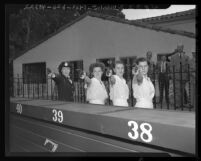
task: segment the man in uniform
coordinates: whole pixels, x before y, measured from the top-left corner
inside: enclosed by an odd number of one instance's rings
[[[184,51],[183,50],[184,47],[183,44],[179,44],[177,47],[177,48],[174,55],[172,57],[170,63],[170,69],[172,74],[173,82],[175,81],[175,95],[176,101],[175,99],[176,107],[179,108],[186,103],[185,100],[185,86],[188,80],[188,66],[189,60],[188,56],[186,56]],[[173,72],[173,68],[174,66],[174,70]]]
[[[71,69],[70,66],[68,62],[62,62],[59,66],[58,68],[59,74],[53,73],[49,73],[48,76],[55,81],[56,84],[58,89],[58,100],[64,101],[68,101],[73,102],[74,100],[74,86],[72,80],[70,78],[70,73]]]
[[[163,92],[165,88],[165,96],[167,105],[169,105],[169,74],[168,76],[169,70],[169,63],[166,59],[166,57],[164,54],[161,59],[162,60],[158,62],[157,65],[157,69],[159,74],[158,77],[160,96],[160,102],[162,106],[163,96]]]
[[[154,77],[155,65],[153,60],[152,62],[152,52],[150,51],[149,50],[146,54],[147,62],[149,67],[148,74],[148,78],[149,76],[152,82],[154,81],[154,79],[155,75]]]

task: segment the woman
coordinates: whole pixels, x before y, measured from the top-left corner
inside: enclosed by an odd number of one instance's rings
[[[142,108],[146,108],[153,109],[153,105],[152,100],[154,96],[155,92],[154,86],[153,85],[150,79],[147,75],[148,71],[148,64],[146,58],[138,58],[136,64],[137,62],[137,68],[139,68],[135,71],[133,71],[134,76],[133,83],[133,95],[135,99],[136,97],[136,102],[135,107]]]
[[[80,79],[84,79],[87,85],[86,98],[87,101],[92,104],[99,104],[104,105],[108,97],[108,95],[104,84],[101,79],[103,72],[105,68],[104,64],[99,62],[98,62],[90,65],[89,70],[93,77],[91,79],[87,76],[85,72],[84,71]]]
[[[110,98],[112,101],[114,106],[121,106],[128,107],[128,103],[127,100],[129,97],[129,89],[127,83],[126,85],[126,81],[123,77],[124,71],[124,65],[121,61],[117,61],[115,64],[115,68],[114,69],[115,75],[111,75],[109,79],[110,83]]]
[[[50,69],[47,76],[54,80],[57,86],[58,92],[58,100],[64,101],[68,101],[73,102],[74,100],[74,84],[70,77],[70,73],[71,69],[70,64],[69,62],[61,62],[61,63],[58,68],[59,74],[55,73],[52,73]]]

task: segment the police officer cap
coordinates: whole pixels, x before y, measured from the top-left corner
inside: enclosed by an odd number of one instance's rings
[[[70,66],[69,62],[65,61],[63,63],[62,61],[58,67],[59,73],[63,67],[70,67]]]

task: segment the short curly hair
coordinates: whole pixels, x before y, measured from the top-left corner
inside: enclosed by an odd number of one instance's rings
[[[124,67],[125,65],[121,60],[117,60],[117,62],[116,60],[114,66],[115,68],[117,64],[122,64]]]
[[[136,64],[139,65],[140,62],[148,62],[146,58],[145,57],[141,57],[136,60]]]
[[[89,66],[89,72],[92,73],[93,73],[93,69],[96,67],[100,67],[103,72],[105,71],[105,65],[101,62],[97,62],[92,64]]]

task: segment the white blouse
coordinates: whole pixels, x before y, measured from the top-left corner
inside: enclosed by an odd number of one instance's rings
[[[92,77],[90,85],[87,88],[86,96],[86,100],[90,102],[88,103],[97,104],[105,104],[105,99],[109,98],[108,97],[108,96],[105,86],[103,82],[98,80],[99,79],[93,78]]]
[[[114,85],[110,86],[110,98],[113,102],[113,105],[118,106],[128,106],[127,100],[129,97],[129,89],[127,84],[126,83],[125,79],[121,79],[119,76],[115,75],[113,75],[115,79],[116,80]]]
[[[142,84],[139,85],[136,83],[133,84],[133,95],[135,99],[136,97],[136,103],[135,107],[146,108],[153,109],[153,105],[152,100],[155,94],[155,90],[153,85],[149,77],[143,77],[143,81]]]

